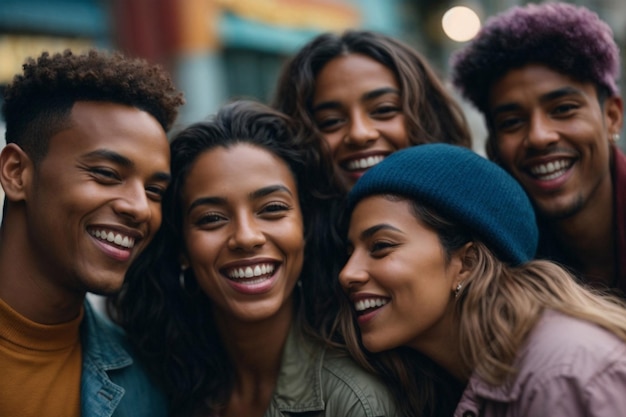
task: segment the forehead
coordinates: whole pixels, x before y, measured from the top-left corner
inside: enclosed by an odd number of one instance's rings
[[[534,99],[537,100],[547,96],[551,92],[564,89],[571,88],[579,91],[590,98],[597,99],[596,86],[591,82],[582,82],[566,74],[561,73],[544,65],[538,64],[530,64],[525,66],[509,70],[506,74],[494,82],[490,90],[490,108],[496,106],[503,102],[509,101],[526,100]]]
[[[373,195],[364,198],[358,202],[353,211],[351,216],[350,227],[350,233],[360,233],[365,229],[374,226],[379,223],[385,223],[401,225],[405,226],[412,223],[419,222],[413,213],[409,200],[402,198],[393,198],[383,195]]]
[[[297,186],[295,178],[286,162],[266,149],[248,143],[240,143],[226,148],[220,146],[203,152],[195,160],[185,180],[183,195],[184,200],[192,199],[198,194],[212,194],[223,197],[247,194],[252,191],[271,185],[284,185],[291,191],[293,195],[297,195]]]
[[[379,62],[365,55],[357,53],[352,53],[345,55],[341,55],[333,59],[326,64],[317,75],[316,82],[316,89],[314,101],[322,100],[324,96],[329,95],[336,91],[352,91],[357,84],[361,89],[375,88],[379,88],[383,85],[398,88],[398,83],[392,70]]]
[[[135,163],[141,163],[159,170],[169,172],[169,146],[166,134],[156,119],[148,113],[134,107],[106,102],[79,101],[74,104],[70,114],[70,121],[67,127],[52,136],[50,140],[48,153],[44,159],[65,157],[69,160],[76,159],[99,150],[106,150],[118,154]]]

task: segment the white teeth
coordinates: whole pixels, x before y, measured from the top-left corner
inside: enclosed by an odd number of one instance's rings
[[[273,273],[275,268],[273,264],[257,264],[259,265],[244,267],[246,268],[233,268],[227,272],[228,277],[232,279],[238,279],[259,277]],[[247,283],[255,283],[255,281],[261,282],[258,279],[253,281],[247,281]],[[261,281],[266,278],[265,276]]]
[[[376,307],[380,307],[388,303],[388,300],[381,298],[372,298],[360,300],[354,303],[355,310],[358,312],[363,311],[367,309]]]
[[[530,167],[530,172],[534,175],[540,179],[545,181],[554,179],[564,174],[567,170],[571,166],[572,162],[567,160],[559,160],[557,161],[549,162],[545,164],[541,164]]]
[[[122,247],[130,249],[134,247],[135,242],[134,238],[128,236],[124,236],[118,233],[116,234],[111,231],[100,230],[90,231],[91,235],[99,239],[104,240]]]
[[[366,158],[363,158],[349,161],[346,166],[350,170],[354,170],[367,169],[381,162],[385,158],[381,154],[376,156],[370,156]]]

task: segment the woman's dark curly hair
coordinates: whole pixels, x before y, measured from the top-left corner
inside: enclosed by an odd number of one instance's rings
[[[491,86],[512,69],[520,68],[528,64],[542,64],[560,73],[565,74],[583,82],[591,82],[597,86],[600,98],[618,94],[617,80],[619,76],[619,50],[614,40],[611,28],[599,18],[597,14],[583,7],[565,3],[546,3],[514,7],[489,19],[473,41],[468,46],[454,54],[451,59],[453,84],[486,116],[489,125],[488,101]]]
[[[23,74],[17,75],[4,91],[3,113],[6,123],[6,143],[16,143],[37,163],[45,156],[50,138],[55,134],[68,126],[72,107],[76,101],[96,101],[117,103],[135,107],[151,114],[161,125],[166,132],[171,128],[177,116],[178,107],[184,103],[182,95],[175,87],[169,74],[159,65],[150,65],[142,59],[125,57],[120,53],[91,50],[83,54],[75,54],[69,50],[52,55],[46,52],[36,59],[30,57],[23,66]]]
[[[242,144],[251,144],[276,156],[286,163],[295,178],[304,222],[305,256],[300,280],[302,287],[295,289],[307,297],[295,297],[296,319],[303,328],[314,334],[310,325],[317,311],[315,306],[320,294],[318,287],[328,274],[319,254],[315,253],[319,245],[309,245],[310,241],[317,237],[326,219],[323,211],[319,209],[329,190],[325,189],[323,178],[328,178],[314,148],[301,148],[298,144],[299,127],[287,116],[265,105],[250,101],[237,101],[223,107],[213,118],[191,125],[175,135],[171,145],[171,169],[173,180],[163,200],[164,219],[163,225],[150,245],[129,269],[121,293],[108,301],[109,314],[125,329],[146,365],[164,389],[171,402],[171,413],[176,416],[188,416],[200,410],[210,415],[222,407],[229,397],[233,386],[233,365],[224,350],[212,318],[211,301],[199,288],[190,269],[184,271],[184,288],[181,284],[180,255],[184,244],[181,232],[183,216],[181,209],[181,193],[190,170],[199,156],[218,147],[228,148]]]
[[[327,33],[319,35],[307,44],[286,63],[280,75],[273,105],[280,110],[300,121],[319,138],[320,134],[312,114],[312,103],[315,92],[317,75],[328,62],[340,56],[351,54],[362,54],[380,63],[392,71],[400,85],[403,112],[406,119],[409,142],[414,145],[426,143],[441,142],[471,147],[471,135],[462,110],[448,92],[430,65],[417,51],[400,41],[379,33],[357,30],[349,30],[341,34]]]

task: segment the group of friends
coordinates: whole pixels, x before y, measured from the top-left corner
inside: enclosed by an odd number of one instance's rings
[[[591,10],[564,2],[514,7],[489,19],[474,40],[452,56],[452,84],[483,114],[488,132],[486,158],[475,152],[465,116],[438,75],[417,51],[390,36],[359,30],[318,35],[285,63],[272,104],[236,99],[206,119],[174,131],[177,113],[184,100],[164,68],[114,52],[46,54],[30,59],[3,94],[7,144],[0,155],[0,182],[6,194],[0,240],[0,416],[449,416],[618,417],[626,410],[626,157],[617,145],[623,121],[623,104],[619,91],[619,51],[610,28]],[[84,296],[89,292],[107,295],[107,318],[94,310]]]

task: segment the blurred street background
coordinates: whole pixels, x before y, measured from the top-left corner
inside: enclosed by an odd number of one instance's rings
[[[250,97],[265,101],[270,99],[278,72],[284,60],[312,37],[323,31],[340,31],[347,28],[362,28],[383,32],[407,42],[428,58],[443,78],[447,79],[449,55],[464,44],[488,17],[512,6],[527,2],[512,0],[182,0],[0,0],[0,89],[19,71],[26,57],[39,55],[44,49],[53,52],[68,48],[83,50],[91,47],[120,50],[130,55],[139,56],[163,65],[170,70],[179,88],[184,91],[187,102],[179,119],[179,126],[199,120],[214,112],[219,106],[234,97]],[[626,43],[626,0],[579,0],[570,2],[587,6],[598,13],[613,29],[618,43],[623,47]],[[477,151],[482,152],[484,130],[481,119],[465,104],[474,133]]]

